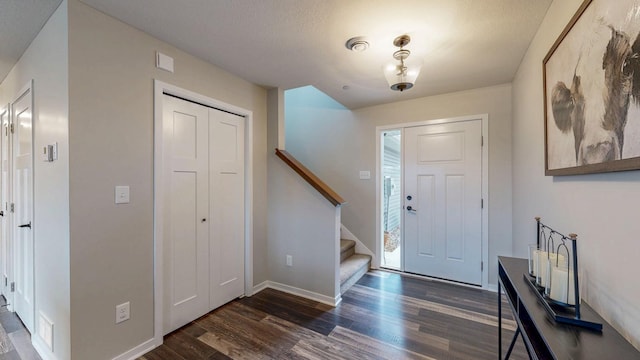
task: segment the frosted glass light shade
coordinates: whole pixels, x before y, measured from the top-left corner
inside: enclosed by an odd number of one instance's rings
[[[394,61],[385,65],[383,68],[384,75],[391,89],[401,91],[409,89],[414,85],[420,71],[422,64],[421,60],[418,58],[408,58],[404,60],[405,71],[403,70],[400,61]]]

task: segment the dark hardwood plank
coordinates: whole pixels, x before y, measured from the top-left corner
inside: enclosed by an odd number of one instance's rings
[[[366,274],[357,284],[344,294],[341,305],[333,307],[271,289],[266,289],[252,296],[236,300],[200,318],[166,337],[165,344],[140,359],[152,360],[173,359],[364,359],[415,359],[420,360],[465,359],[474,360],[493,359],[497,358],[497,294],[474,288],[380,272]],[[516,326],[505,304],[503,308],[503,347],[507,347]],[[519,340],[511,357],[516,360],[529,358]]]
[[[137,360],[186,360],[185,358],[179,355],[174,351],[166,345],[161,345],[163,346],[158,347],[151,351],[145,354]]]
[[[186,359],[205,359],[212,355],[216,350],[208,346],[189,334],[187,331],[179,330],[165,336],[164,340],[164,344],[178,354]]]
[[[337,327],[330,335],[330,337],[356,348],[381,358],[388,359],[404,359],[427,360],[434,359],[430,357],[422,354],[416,353],[397,347],[391,345],[370,337],[361,334],[351,330],[340,327]]]

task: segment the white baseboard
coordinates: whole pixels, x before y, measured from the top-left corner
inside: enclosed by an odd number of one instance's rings
[[[284,284],[272,281],[265,281],[254,287],[254,294],[258,293],[258,292],[267,288],[270,288],[315,301],[335,307],[340,303],[342,299],[340,295],[338,295],[334,298],[314,292]]]
[[[161,344],[157,344],[154,338],[152,338],[139,345],[113,358],[112,360],[132,360],[137,358],[159,346]]]
[[[31,343],[34,348],[42,360],[58,360],[58,358],[53,354],[49,348],[39,336],[35,335],[36,336],[32,336],[32,340]]]
[[[269,281],[267,280],[268,281],[263,281],[263,282],[259,284],[254,286],[253,289],[252,294],[255,294],[269,287]]]

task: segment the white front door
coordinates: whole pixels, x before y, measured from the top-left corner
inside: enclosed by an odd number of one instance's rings
[[[210,290],[211,308],[216,308],[244,294],[244,248],[244,191],[245,187],[244,174],[244,129],[245,121],[243,117],[214,109],[209,109],[210,129],[210,160],[211,172],[210,187],[212,194],[210,201],[210,211],[212,219],[210,231],[211,237],[210,256],[212,269],[211,274],[211,286]]]
[[[33,171],[32,128],[33,124],[32,117],[33,108],[32,103],[32,92],[30,88],[12,104],[11,109],[13,133],[13,152],[12,156],[13,170],[13,201],[15,205],[13,220],[14,268],[15,281],[14,309],[28,330],[33,334],[34,322],[34,253],[33,230],[34,223],[33,214]]]
[[[405,128],[405,182],[404,201],[405,271],[472,284],[480,285],[482,280],[481,261],[482,257],[481,198],[482,161],[481,138],[481,120],[474,120]]]
[[[10,240],[11,236],[10,232],[12,228],[9,221],[10,217],[9,207],[10,201],[10,146],[9,125],[10,123],[8,107],[0,111],[0,163],[1,171],[0,180],[1,184],[0,195],[0,234],[1,250],[2,254],[1,258],[2,264],[0,270],[1,274],[0,283],[0,289],[10,307],[11,311],[13,308],[13,300],[10,288],[11,271],[13,263]]]
[[[172,331],[218,307],[244,294],[244,259],[245,253],[244,238],[245,214],[244,201],[245,180],[244,171],[244,118],[239,116],[163,94],[163,179],[167,190],[164,195],[164,281],[164,334]]]
[[[165,228],[164,251],[165,306],[164,329],[167,334],[209,311],[209,232],[208,219],[209,215],[208,134],[208,108],[165,95],[163,99],[164,109],[163,123],[164,141],[163,162],[166,170],[164,176],[168,190],[165,194]]]

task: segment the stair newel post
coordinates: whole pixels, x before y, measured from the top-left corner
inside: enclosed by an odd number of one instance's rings
[[[572,243],[572,252],[574,267],[574,286],[575,308],[575,318],[579,320],[581,316],[580,313],[580,297],[579,293],[578,272],[578,268],[577,245],[577,234],[573,233],[568,235]]]

